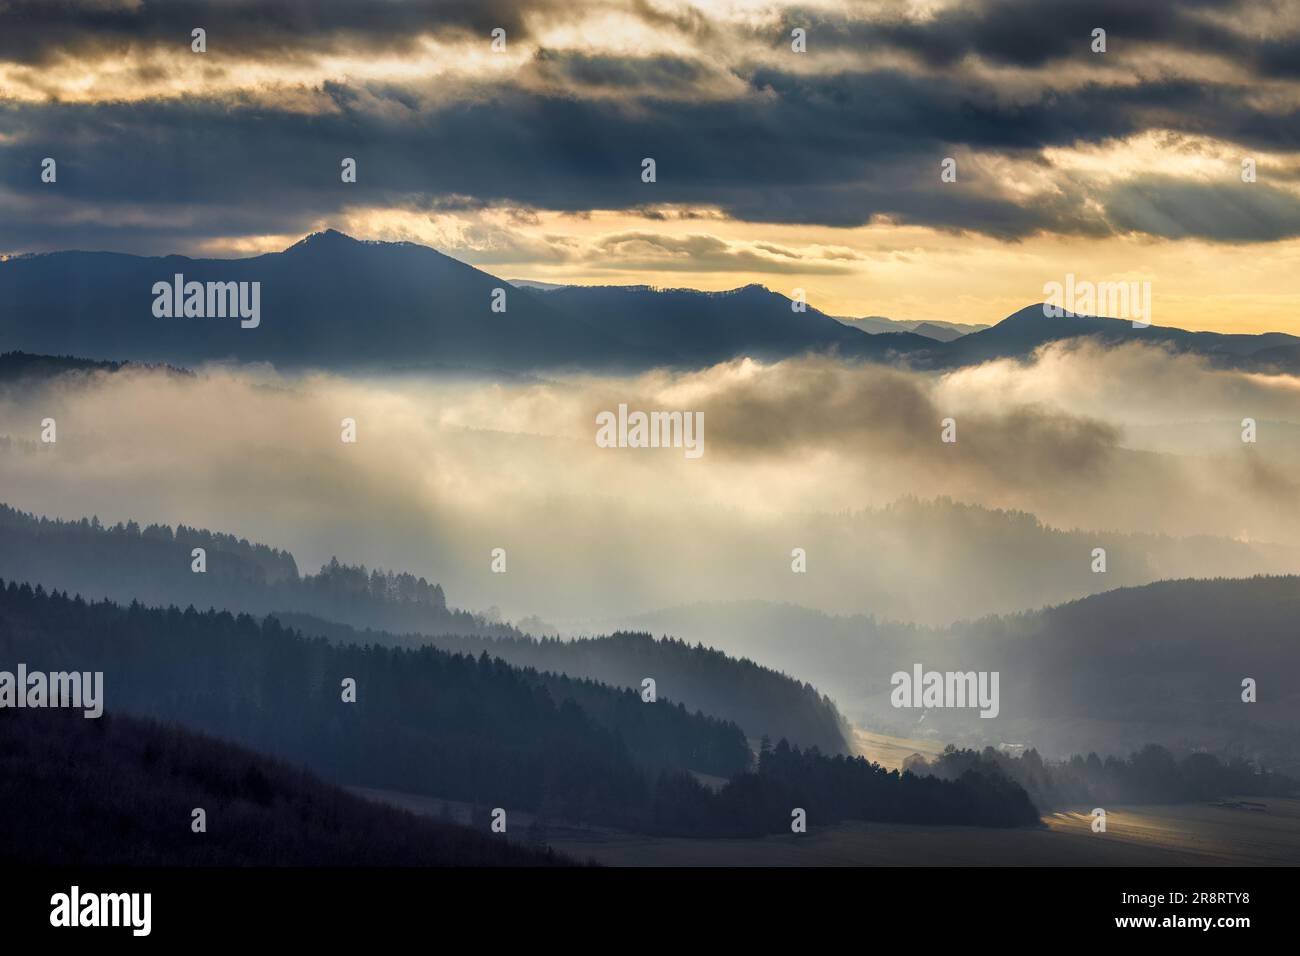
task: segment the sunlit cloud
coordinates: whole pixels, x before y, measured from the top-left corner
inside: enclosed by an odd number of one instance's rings
[[[192,379],[131,371],[0,394],[0,481],[7,503],[42,514],[211,526],[293,550],[305,570],[332,557],[412,571],[443,583],[456,603],[552,617],[625,614],[698,600],[782,599],[838,612],[870,612],[934,622],[1075,596],[1103,587],[1053,529],[1085,529],[1114,547],[1115,568],[1105,587],[1163,576],[1300,569],[1300,418],[1296,378],[1217,371],[1200,360],[1138,345],[1106,353],[1093,346],[1057,346],[1024,363],[1000,362],[940,375],[806,358],[769,363],[742,359],[695,371],[509,382],[429,376],[345,379],[330,375],[283,377],[267,370],[206,368]],[[688,409],[704,413],[704,454],[692,461],[675,449],[607,449],[594,443],[596,415],[621,403],[643,409]],[[1030,532],[1034,519],[899,505],[915,497],[1033,513],[1049,530]],[[789,551],[805,546],[819,570],[805,579],[789,573]],[[1243,416],[1258,417],[1268,441],[1243,447],[1238,430]],[[43,415],[59,421],[58,448],[43,448],[33,438]],[[490,574],[485,548],[507,548],[512,574]],[[347,415],[358,422],[358,445],[339,443],[339,421]],[[991,567],[986,547],[1001,548],[1016,527],[1006,566]],[[956,445],[940,443],[941,420],[951,414],[959,425]],[[989,582],[976,588],[950,589],[952,580]],[[1171,536],[1165,543],[1133,539],[1135,533]]]

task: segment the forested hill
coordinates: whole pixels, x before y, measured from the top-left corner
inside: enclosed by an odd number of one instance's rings
[[[1034,748],[1015,755],[986,746],[982,751],[950,745],[932,761],[915,754],[904,763],[913,772],[955,781],[968,772],[995,772],[1023,786],[1038,807],[1048,809],[1128,803],[1172,803],[1209,801],[1244,797],[1295,796],[1300,782],[1284,774],[1267,770],[1238,755],[1222,758],[1200,750],[1177,755],[1161,745],[1150,744],[1124,757],[1074,754],[1069,760],[1045,760]]]
[[[971,745],[1020,743],[1057,757],[1078,753],[1125,754],[1155,743],[1181,753],[1190,748],[1237,755],[1300,778],[1300,575],[1162,581],[1104,592],[1061,605],[931,628],[866,616],[837,617],[807,608],[769,603],[699,605],[656,617],[653,623],[688,637],[705,634],[722,649],[744,648],[778,664],[794,659],[788,635],[797,633],[800,673],[830,691],[856,722],[880,732],[903,736],[916,727],[916,713],[893,706],[891,676],[922,662],[926,670],[999,672],[1002,685],[998,720],[984,720],[974,708],[945,708],[926,711],[925,726],[940,739]]]
[[[567,644],[551,640],[537,641],[508,626],[448,606],[442,587],[421,577],[330,562],[317,573],[301,575],[292,553],[233,536],[185,526],[119,524],[106,528],[95,518],[66,521],[37,517],[0,504],[0,578],[61,589],[93,599],[106,598],[120,603],[222,609],[261,616],[274,611],[306,632],[348,642],[414,647],[431,641],[449,650],[500,657],[512,663],[623,687],[640,687],[642,678],[654,677],[663,696],[740,724],[753,739],[766,735],[829,752],[848,751],[842,720],[833,703],[810,686],[744,660],[678,641],[655,641],[644,635],[620,635]],[[194,548],[205,550],[206,572],[192,571]],[[369,634],[353,631],[352,626],[375,630]]]
[[[333,644],[286,628],[273,615],[261,620],[225,612],[125,607],[11,583],[0,587],[0,669],[25,664],[30,672],[103,671],[103,711],[111,720],[124,713],[168,719],[301,763],[334,781],[531,811],[540,818],[605,824],[670,835],[752,835],[789,831],[792,806],[809,810],[811,827],[843,819],[1014,826],[1037,819],[1024,789],[993,769],[948,781],[887,771],[860,758],[822,755],[815,746],[802,751],[783,740],[762,752],[757,771],[747,770],[751,756],[738,726],[587,681],[550,678],[482,655],[476,658],[425,646],[415,649]],[[717,793],[702,786],[686,769],[731,777]],[[7,710],[2,720],[24,720],[30,711]],[[355,701],[340,692],[355,681]],[[571,698],[553,691],[573,687]]]
[[[95,603],[12,583],[0,590],[0,668],[24,662],[30,671],[103,671],[105,710],[168,719],[302,763],[336,781],[550,813],[567,819],[625,823],[643,805],[653,773],[667,768],[727,776],[748,766],[751,758],[741,728],[660,702],[648,705],[630,691],[585,685],[578,695],[600,710],[596,716],[571,699],[557,698],[539,677],[483,655],[476,659],[427,647],[416,650],[335,645],[286,629],[273,617],[260,623],[248,615]],[[355,680],[355,703],[343,702],[343,680]]]
[[[39,517],[0,504],[0,578],[64,589],[93,598],[158,605],[212,607],[261,615],[276,609],[302,611],[338,621],[386,629],[436,632],[515,634],[514,629],[448,607],[441,587],[413,575],[330,562],[316,574],[301,575],[291,553],[230,535],[180,525],[175,528],[156,524],[141,527],[134,521],[107,527],[94,518],[69,521]],[[205,573],[194,573],[192,552],[204,548]]]
[[[527,846],[528,831],[492,834],[370,803],[289,764],[216,739],[152,721],[115,715],[87,721],[74,712],[0,710],[0,858],[12,865],[101,866],[536,866],[566,862],[543,848]],[[193,809],[204,809],[205,832],[193,832]]]
[[[812,686],[744,658],[732,658],[720,651],[668,637],[657,639],[646,633],[625,632],[572,640],[519,636],[394,634],[372,630],[361,631],[300,614],[276,613],[284,623],[308,633],[347,643],[380,643],[392,646],[416,646],[430,642],[443,649],[477,655],[485,652],[519,666],[598,681],[612,686],[640,688],[643,678],[654,678],[657,692],[704,712],[738,723],[754,741],[764,736],[831,753],[849,753],[848,726],[831,699]]]
[[[188,370],[166,365],[111,361],[83,358],[71,355],[52,355],[36,354],[19,351],[0,352],[0,390],[15,386],[28,387],[57,378],[63,381],[68,374],[116,373],[125,369],[161,372],[172,375],[193,377],[193,373]]]

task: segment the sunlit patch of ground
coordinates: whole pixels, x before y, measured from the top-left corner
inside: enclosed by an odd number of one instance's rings
[[[855,753],[888,769],[901,769],[903,762],[907,757],[917,753],[929,758],[939,755],[943,750],[944,742],[930,739],[911,739],[888,736],[854,727],[852,743]]]
[[[1092,834],[1092,815],[1086,810],[1043,817],[1051,832],[1075,838],[1091,839],[1095,836],[1133,848],[1158,849],[1187,854],[1221,865],[1295,865],[1300,862],[1300,799],[1247,798],[1249,802],[1264,807],[1261,811],[1200,803],[1154,806],[1106,808],[1106,834]]]

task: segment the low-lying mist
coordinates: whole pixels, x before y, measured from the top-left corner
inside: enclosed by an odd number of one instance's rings
[[[1056,344],[1025,364],[998,362],[941,375],[808,357],[768,365],[744,359],[699,371],[507,382],[462,376],[359,379],[317,374],[287,379],[266,368],[208,367],[191,378],[138,369],[60,378],[0,395],[0,500],[39,514],[203,526],[290,549],[306,571],[330,559],[411,571],[442,583],[455,606],[498,609],[508,618],[536,615],[565,629],[672,605],[757,598],[932,624],[1032,606],[1164,577],[1300,570],[1300,379],[1211,369],[1203,360],[1137,345],[1111,349]],[[690,460],[681,448],[598,448],[596,416],[622,404],[632,411],[703,412],[703,456]],[[56,419],[57,442],[39,441],[45,418]],[[356,420],[356,443],[340,440],[345,417]],[[1257,442],[1242,442],[1244,418],[1256,421]],[[806,552],[806,573],[791,571],[795,548]],[[1093,572],[1097,547],[1107,549],[1105,574]],[[496,548],[505,550],[505,574],[491,570]],[[947,418],[955,420],[956,442],[940,440]]]

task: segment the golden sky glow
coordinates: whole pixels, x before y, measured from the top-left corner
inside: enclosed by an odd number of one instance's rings
[[[1244,0],[1225,13],[1174,0],[1151,0],[1158,17],[1111,17],[1106,55],[1091,53],[1087,18],[1038,18],[1030,1],[807,3],[672,0],[341,6],[191,4],[185,19],[164,5],[88,0],[64,5],[0,4],[0,145],[0,163],[14,171],[50,154],[65,164],[58,190],[40,187],[25,171],[0,177],[0,254],[74,247],[229,256],[284,249],[312,229],[337,228],[359,238],[421,241],[500,276],[564,283],[645,284],[719,290],[755,282],[787,294],[802,287],[813,305],[830,314],[989,323],[1043,297],[1043,285],[1072,273],[1083,281],[1151,281],[1155,322],[1195,329],[1300,331],[1300,152],[1285,131],[1300,111],[1300,87],[1287,50],[1300,49],[1300,9]],[[337,187],[340,156],[359,156],[358,189]],[[641,157],[656,156],[661,175],[651,187],[637,182]],[[207,53],[191,52],[190,27],[207,29]],[[940,183],[939,163],[954,157],[958,182]],[[792,28],[806,30],[807,53],[791,49]],[[507,31],[504,49],[491,47],[496,26]],[[1245,160],[1255,163],[1256,181],[1242,181]]]
[[[691,210],[688,217],[667,219],[598,210],[578,215],[541,212],[524,221],[508,210],[434,215],[382,209],[352,210],[317,227],[338,228],[358,238],[416,242],[438,248],[498,276],[547,282],[598,285],[642,284],[721,291],[756,282],[788,296],[801,287],[812,306],[835,316],[881,315],[902,320],[991,324],[1042,297],[1045,282],[1065,282],[1061,264],[1069,262],[1077,279],[1096,282],[1151,281],[1154,325],[1248,333],[1272,330],[1300,332],[1296,276],[1300,274],[1300,241],[1232,245],[1186,240],[1175,242],[1129,237],[1102,241],[1044,237],[1031,242],[1009,243],[915,227],[880,224],[850,229],[737,222],[710,210]],[[214,241],[201,251],[207,255],[239,257],[281,250],[302,237],[287,234]],[[786,250],[817,268],[802,268],[779,251]],[[710,251],[689,252],[691,242]]]

